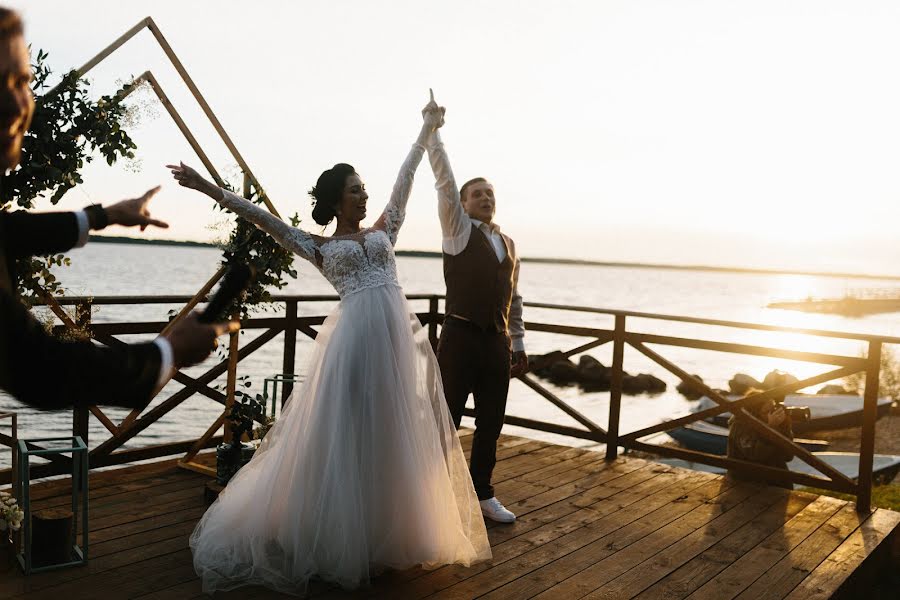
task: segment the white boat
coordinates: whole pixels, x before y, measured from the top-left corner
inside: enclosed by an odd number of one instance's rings
[[[716,424],[701,420],[672,429],[665,433],[687,448],[712,454],[726,455],[729,429]],[[794,442],[810,451],[826,451],[830,442],[823,440],[813,440],[798,438],[794,438]]]
[[[859,475],[859,454],[844,452],[814,452],[813,454],[846,476],[852,479],[857,479]],[[873,458],[873,480],[878,481],[891,481],[900,470],[900,456],[875,454]],[[672,466],[719,474],[726,474],[726,469],[719,467],[680,459],[658,458],[654,461]],[[789,470],[800,473],[823,477],[816,469],[799,459],[794,457],[787,465]]]
[[[784,403],[785,407],[810,407],[810,420],[806,422],[796,422],[792,424],[794,433],[851,428],[861,426],[863,413],[863,397],[855,395],[810,395],[797,394],[786,396]],[[889,412],[893,402],[890,398],[880,398],[877,402],[877,418],[881,418]],[[731,413],[727,411],[708,420],[719,425],[726,426]],[[699,400],[697,411],[703,410],[717,405],[714,401],[705,396]],[[737,400],[742,396],[730,395],[726,399]]]

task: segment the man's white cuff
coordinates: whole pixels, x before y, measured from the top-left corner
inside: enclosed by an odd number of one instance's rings
[[[154,340],[154,344],[159,348],[161,357],[160,369],[156,389],[161,389],[170,379],[174,365],[174,354],[171,344],[168,339],[162,337],[158,337]]]
[[[77,248],[85,246],[88,241],[89,237],[90,226],[88,216],[84,210],[74,212],[77,221],[78,229],[78,240],[75,246]]]

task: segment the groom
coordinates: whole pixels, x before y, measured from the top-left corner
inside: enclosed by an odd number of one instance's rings
[[[435,130],[428,146],[428,154],[436,180],[439,202],[439,214],[443,235],[443,263],[446,286],[445,317],[437,352],[446,397],[455,425],[459,428],[466,401],[470,393],[474,396],[475,422],[470,464],[471,476],[484,516],[500,523],[513,523],[516,517],[495,497],[491,479],[496,460],[496,445],[503,425],[510,377],[521,375],[528,366],[524,347],[524,324],[522,316],[522,299],[517,290],[519,262],[514,243],[493,221],[495,210],[494,188],[485,178],[476,178],[467,182],[458,191],[439,133]]]

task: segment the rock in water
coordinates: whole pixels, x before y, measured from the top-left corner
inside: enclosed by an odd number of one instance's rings
[[[788,373],[783,372],[779,370],[774,370],[767,374],[762,384],[762,389],[768,389],[797,382],[798,378]]]
[[[589,355],[585,354],[580,357],[578,365],[580,369],[585,370],[597,369],[604,370],[609,370],[600,361],[593,357]]]
[[[822,387],[815,393],[818,395],[851,395],[855,393],[846,389],[842,386],[837,384],[830,384]]]
[[[702,396],[704,392],[698,388],[694,387],[693,383],[687,380],[682,380],[675,389],[689,400],[697,400]],[[699,375],[693,374],[693,377],[702,382],[703,380]]]
[[[666,383],[660,379],[650,374],[640,374],[633,376],[628,375],[623,377],[623,392],[631,394],[638,393],[661,393],[665,391],[667,387]]]
[[[578,367],[570,359],[565,358],[550,365],[547,370],[548,374],[547,378],[556,385],[564,385],[576,383],[580,380],[580,373]]]
[[[556,385],[562,386],[578,384],[585,392],[606,391],[610,389],[612,374],[612,369],[604,365],[594,358],[588,355],[582,355],[577,365],[569,359],[561,351],[555,351],[547,354],[531,357],[532,372]],[[659,393],[666,390],[666,383],[660,379],[648,374],[642,374],[634,376],[623,372],[623,392],[631,394],[648,393]]]
[[[588,355],[583,355],[579,361],[578,368],[580,377],[580,381],[585,387],[600,390],[608,389],[611,381],[611,368],[605,366],[596,359]]]
[[[550,365],[566,358],[563,352],[559,351],[555,351],[542,355],[533,355],[529,357],[530,370],[534,373],[545,378],[549,375],[549,369]]]
[[[744,395],[749,389],[759,389],[763,388],[763,384],[751,376],[743,373],[737,373],[728,383],[731,393],[738,395]]]

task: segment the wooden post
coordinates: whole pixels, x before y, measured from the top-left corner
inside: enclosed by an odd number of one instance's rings
[[[73,409],[73,420],[72,435],[81,437],[85,444],[89,444],[89,416],[90,414],[88,405],[79,403]],[[89,328],[91,320],[92,310],[90,302],[81,302],[76,305],[75,322],[78,328]]]
[[[866,371],[864,396],[863,421],[861,435],[860,456],[857,499],[856,507],[858,512],[866,513],[870,511],[875,435],[875,426],[877,418],[877,403],[879,387],[880,362],[882,345],[880,341],[870,341],[868,351],[868,365]]]
[[[227,377],[227,384],[225,413],[229,412],[235,401],[235,396],[237,380],[237,368],[239,356],[239,330],[230,335]],[[226,419],[224,423],[224,443],[230,443],[233,437],[231,429],[230,422]],[[239,309],[232,317],[233,320],[239,320],[240,314]]]
[[[282,373],[291,375],[295,374],[295,359],[297,335],[297,329],[298,303],[295,299],[286,301],[285,326],[284,351]],[[289,381],[284,381],[282,385],[282,392],[281,397],[283,409],[291,394],[293,387],[293,383]],[[276,398],[272,398],[273,403],[276,402]]]
[[[437,351],[438,337],[437,329],[438,325],[439,303],[438,297],[434,296],[429,301],[429,340],[434,351]]]
[[[88,444],[89,438],[89,419],[90,411],[87,405],[83,404],[76,404],[73,410],[73,417],[72,436],[80,436],[85,443]]]
[[[623,366],[625,335],[625,315],[616,315],[613,342],[613,357],[608,427],[606,460],[615,460],[617,456],[618,439],[623,377]]]

